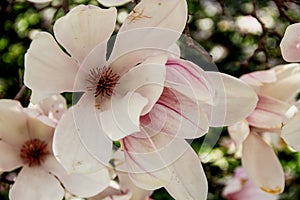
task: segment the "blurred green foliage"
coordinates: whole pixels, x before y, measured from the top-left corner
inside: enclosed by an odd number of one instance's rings
[[[274,0],[270,1],[260,0],[255,1],[247,0],[188,0],[189,14],[188,29],[193,39],[207,51],[214,56],[216,65],[220,71],[238,77],[245,73],[253,71],[267,69],[283,62],[281,55],[279,45],[285,29],[291,23],[300,22],[300,2],[296,0]],[[24,55],[29,47],[33,32],[42,30],[52,32],[52,27],[56,19],[64,15],[71,8],[79,4],[91,4],[98,5],[97,0],[77,0],[71,1],[55,0],[51,3],[37,5],[24,0],[0,0],[0,98],[14,98],[22,87],[23,83],[22,79],[24,70]],[[209,194],[208,199],[222,199],[221,193],[227,178],[233,174],[235,168],[241,164],[240,160],[226,147],[221,142],[229,138],[225,129],[217,144],[209,154],[211,158],[203,164],[209,182]],[[284,149],[277,152],[287,175],[286,188],[280,199],[300,199],[300,154]],[[262,32],[248,32],[241,29],[242,24],[237,24],[239,17],[251,15],[258,18],[264,25]],[[172,199],[165,189],[156,190],[152,197],[157,200],[165,200]],[[192,145],[196,152],[200,151],[203,139],[201,138],[193,141]],[[27,90],[19,100],[26,106],[29,101],[30,91]],[[133,4],[127,4],[119,9],[129,11],[133,8]],[[7,190],[1,193],[1,198],[7,198]],[[67,100],[71,103],[71,94],[66,93]],[[0,188],[7,187],[7,184],[1,183]]]

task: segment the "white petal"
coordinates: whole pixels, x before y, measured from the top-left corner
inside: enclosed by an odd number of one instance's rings
[[[50,157],[46,162],[44,165],[45,168],[56,176],[61,182],[67,191],[77,196],[82,197],[88,197],[93,196],[102,191],[109,185],[110,181],[110,177],[107,168],[104,168],[95,172],[91,173],[82,174],[72,173],[67,173],[54,157]]]
[[[243,120],[241,121],[236,123],[228,127],[228,131],[231,138],[235,143],[235,144],[237,147],[246,139],[250,132],[249,124],[248,124],[247,120]]]
[[[97,0],[98,2],[104,6],[109,7],[115,6],[119,6],[123,5],[132,1],[133,0]]]
[[[187,200],[202,199],[206,199],[208,191],[208,185],[205,173],[203,169],[200,161],[197,155],[192,148],[188,148],[184,154],[177,160],[175,162],[170,168],[172,173],[172,178],[170,183],[165,187],[167,191],[171,194],[174,199],[183,199]]]
[[[95,158],[90,153],[82,143],[79,136],[77,132],[76,120],[74,119],[73,108],[72,108],[64,114],[57,127],[54,135],[53,142],[53,150],[54,154],[57,159],[69,173],[82,173],[93,172],[103,167],[102,163]],[[86,135],[90,134],[92,130],[85,132]],[[100,144],[99,146],[99,151],[101,151]],[[96,144],[98,141],[94,140]],[[97,138],[91,138],[92,140]],[[91,127],[93,126],[91,123]]]
[[[15,200],[32,199],[55,200],[59,200],[63,199],[64,194],[64,190],[61,186],[58,180],[52,175],[42,169],[38,167],[30,168],[24,166],[18,175],[16,181],[13,185],[9,193],[9,198]],[[30,181],[30,185],[29,182],[27,182]]]
[[[24,81],[25,85],[31,89],[36,90],[52,93],[58,92],[73,91],[74,79],[79,68],[78,64],[74,60],[68,56],[63,52],[50,34],[45,32],[41,32],[36,35],[31,44],[25,56],[25,64]]]
[[[115,8],[106,9],[102,9],[98,7],[91,5],[83,6],[85,5],[79,5],[68,13],[67,15],[57,20],[53,27],[56,38],[61,45],[76,59],[81,63],[93,48],[100,43],[107,40],[110,36],[114,30],[117,12]]]
[[[294,64],[281,65],[274,68],[275,72],[276,70],[277,81],[271,84],[267,84],[263,86],[259,92],[259,94],[271,96],[272,97],[282,101],[295,101],[296,96],[300,90],[300,64],[298,63],[292,63]]]
[[[139,3],[129,15],[123,24],[117,36],[113,51],[109,63],[113,63],[114,68],[119,68],[118,72],[125,67],[136,64],[148,55],[158,51],[169,51],[169,47],[176,42],[181,35],[186,23],[187,17],[187,4],[185,0],[175,0],[171,1],[157,0],[144,0]]]
[[[7,144],[0,140],[0,150],[1,154],[0,159],[0,171],[11,171],[21,166],[23,162],[20,156],[20,149],[18,148],[13,147]]]
[[[148,104],[143,108],[141,115],[143,115],[149,112],[155,103],[159,98],[163,90],[164,86],[166,71],[165,65],[167,58],[166,56],[156,56],[149,58],[141,64],[133,68],[121,77],[117,86],[114,92],[118,94],[125,95],[129,92],[135,92],[140,94],[148,100]]]
[[[9,144],[17,148],[21,147],[25,141],[29,139],[29,136],[27,120],[28,116],[23,111],[23,109],[18,101],[1,99],[0,102],[0,114],[1,112],[0,119],[0,136],[1,140],[7,144]]]
[[[231,125],[243,119],[249,115],[254,109],[257,103],[258,98],[254,90],[239,79],[230,76],[225,74],[214,72],[207,72],[211,82],[216,90],[216,96],[214,96],[214,105],[206,107],[207,113],[210,117],[211,121],[211,126],[218,126]]]
[[[151,190],[145,190],[140,188],[133,183],[130,178],[128,174],[126,173],[124,173],[118,172],[118,179],[120,183],[120,185],[123,191],[125,190],[125,191],[129,190],[132,193],[131,200],[144,200],[149,198],[149,196],[154,192]]]
[[[100,112],[99,108],[95,106],[95,101],[94,94],[86,93],[80,98],[78,103],[74,106],[73,111],[73,119],[75,126],[76,132],[79,136],[81,142],[84,146],[91,156],[104,165],[108,164],[111,155],[112,147],[112,141],[108,138],[103,129],[102,125],[100,124],[99,113]]]
[[[112,97],[111,104],[111,108],[100,113],[100,119],[102,127],[105,133],[113,140],[118,140],[140,130],[139,124],[140,116],[144,107],[148,104],[148,100],[139,94],[132,92],[128,92],[125,97],[119,98],[114,95]]]
[[[278,194],[282,192],[284,188],[284,173],[281,165],[277,157],[271,147],[262,140],[262,138],[255,133],[251,132],[246,139],[243,144],[242,157],[242,163],[245,170],[250,180],[258,187],[262,190],[269,193],[274,194]]]
[[[283,127],[281,135],[288,145],[294,148],[298,151],[300,151],[300,117],[300,113],[297,113],[292,119],[287,122]]]

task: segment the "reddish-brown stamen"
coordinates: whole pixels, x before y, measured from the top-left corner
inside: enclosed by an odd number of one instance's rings
[[[47,148],[47,143],[41,140],[37,139],[33,139],[25,142],[22,146],[20,152],[20,156],[25,164],[28,164],[30,167],[33,166],[41,165],[44,161],[47,155],[51,154],[50,153]]]
[[[87,81],[92,85],[87,89],[94,92],[94,96],[96,97],[101,96],[99,97],[111,96],[115,87],[117,84],[120,77],[115,73],[114,73],[110,67],[105,67],[101,69],[99,68],[94,68],[90,70],[89,78]]]

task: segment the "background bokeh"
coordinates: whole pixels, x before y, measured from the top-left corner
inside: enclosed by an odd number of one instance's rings
[[[218,68],[222,72],[238,77],[246,73],[254,71],[268,69],[279,64],[285,63],[281,56],[279,45],[286,28],[289,24],[300,22],[300,0],[294,0],[216,0],[188,0],[189,10],[189,18],[186,29],[185,34],[190,36],[211,55]],[[55,0],[51,3],[39,4],[34,4],[24,0],[0,0],[0,98],[18,99],[25,107],[29,102],[30,91],[23,86],[24,56],[30,44],[32,36],[38,31],[44,30],[52,33],[52,27],[55,21],[73,7],[79,4],[92,4],[102,6],[95,0]],[[203,138],[198,139],[193,141],[192,146],[198,152],[207,175],[209,186],[209,194],[208,199],[223,199],[221,194],[226,181],[230,179],[236,167],[241,165],[240,159],[241,153],[240,149],[235,149],[233,142],[228,137],[227,128],[222,128],[222,134],[213,150],[205,152],[205,148],[200,150]],[[285,145],[283,141],[277,141],[275,148],[286,174],[286,188],[279,198],[287,200],[300,199],[300,153],[294,152]],[[0,199],[7,198],[7,189],[9,185],[9,177],[14,175],[5,173],[0,176]],[[133,7],[133,2],[118,8],[118,24],[120,25]],[[159,189],[151,196],[157,200],[165,200],[172,199],[164,189]],[[65,93],[65,97],[71,102],[71,94]]]

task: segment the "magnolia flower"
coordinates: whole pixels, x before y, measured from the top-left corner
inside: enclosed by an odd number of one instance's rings
[[[222,196],[229,200],[256,200],[260,199],[267,200],[274,200],[278,199],[278,196],[276,195],[269,194],[262,191],[254,185],[253,184],[248,178],[243,168],[242,169],[241,167],[236,169],[233,177],[227,182],[225,187],[222,193]]]
[[[108,60],[106,58],[107,39],[114,28],[116,13],[114,8],[105,10],[92,6],[77,6],[54,24],[54,33],[58,42],[67,50],[71,57],[63,52],[50,34],[42,32],[34,39],[25,57],[25,84],[33,90],[46,93],[71,92],[83,92],[78,102],[61,117],[54,136],[54,154],[68,172],[86,172],[97,170],[102,163],[107,164],[111,157],[112,149],[112,141],[120,141],[125,157],[124,167],[117,170],[128,172],[129,176],[134,184],[146,190],[153,190],[164,186],[175,199],[205,199],[207,192],[207,181],[202,167],[197,155],[184,138],[192,139],[204,135],[210,126],[220,126],[229,125],[247,116],[254,109],[257,99],[255,92],[243,82],[227,75],[215,72],[205,72],[193,63],[177,58],[169,50],[179,38],[185,26],[187,17],[187,6],[185,0],[142,0],[129,15],[120,29]],[[75,153],[72,149],[73,145],[79,147]],[[186,165],[194,166],[189,170],[185,170]],[[46,54],[42,49],[49,49]]]
[[[300,23],[296,23],[289,26],[288,26],[280,44],[281,52],[284,59],[285,60],[289,62],[299,62],[300,60]]]
[[[264,191],[273,194],[277,194],[282,192],[284,187],[284,175],[283,170],[277,157],[270,145],[265,142],[262,137],[262,134],[266,132],[274,134],[280,135],[281,128],[287,111],[292,106],[295,101],[295,97],[299,91],[300,85],[300,64],[289,64],[287,65],[281,65],[269,70],[261,71],[243,75],[241,79],[254,88],[258,95],[259,99],[258,103],[253,113],[246,118],[246,119],[231,126],[228,129],[230,135],[237,145],[242,144],[243,148],[242,153],[242,163],[251,182]]]
[[[16,169],[22,167],[16,179],[9,192],[10,199],[42,199],[44,200],[63,199],[64,194],[64,190],[61,184],[70,192],[76,195],[86,197],[92,196],[105,189],[109,183],[108,171],[105,169],[95,173],[83,175],[75,174],[68,174],[56,160],[52,152],[52,137],[54,132],[54,128],[49,126],[26,112],[17,101],[9,100],[0,100],[0,148],[1,152],[0,163],[0,171],[11,171]],[[30,184],[27,183],[30,179]]]
[[[109,7],[116,6],[120,6],[132,1],[133,0],[97,0],[98,2],[104,6]]]

